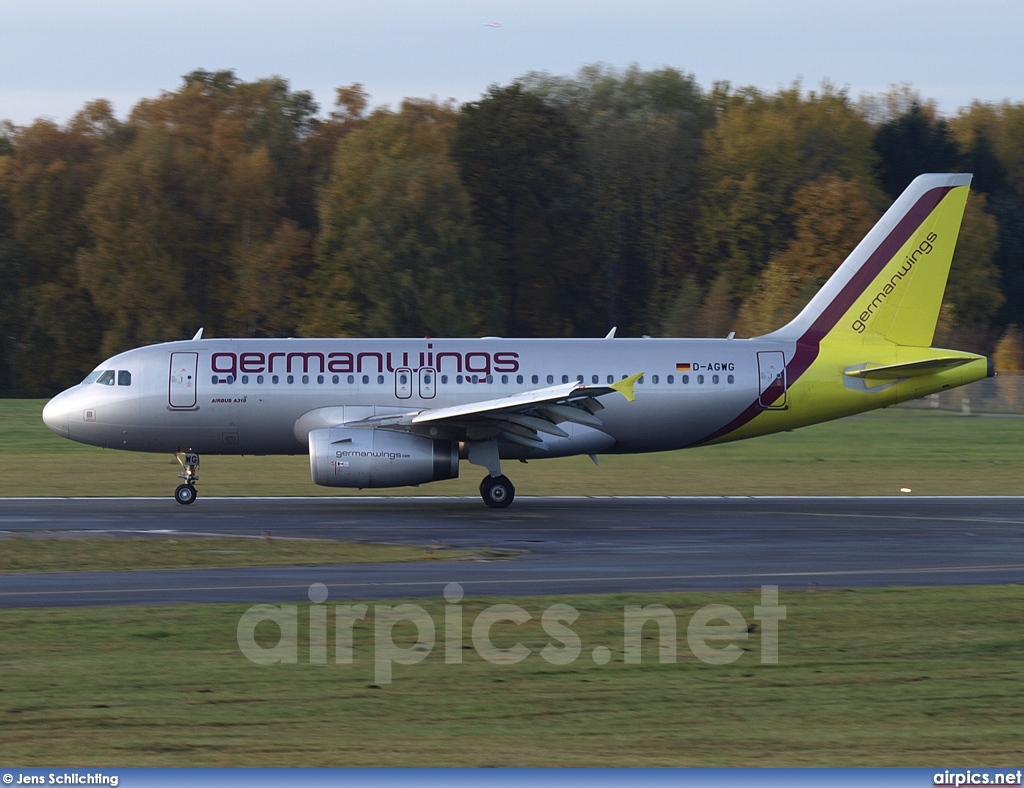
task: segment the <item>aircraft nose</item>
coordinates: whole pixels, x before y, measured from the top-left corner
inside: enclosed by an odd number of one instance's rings
[[[44,407],[42,413],[42,419],[48,428],[58,435],[65,438],[69,438],[69,415],[70,411],[67,392],[63,392],[50,400]]]

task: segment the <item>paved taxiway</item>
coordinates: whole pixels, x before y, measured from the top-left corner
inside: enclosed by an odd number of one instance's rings
[[[0,607],[216,602],[303,601],[312,582],[327,583],[331,600],[439,596],[445,584],[458,581],[472,595],[553,594],[748,588],[771,582],[783,588],[1024,583],[1024,498],[922,498],[520,498],[509,510],[487,510],[478,499],[410,498],[201,499],[187,508],[163,499],[0,499],[0,537],[135,536],[270,536],[444,546],[510,554],[507,558],[393,564],[103,572],[0,574]]]

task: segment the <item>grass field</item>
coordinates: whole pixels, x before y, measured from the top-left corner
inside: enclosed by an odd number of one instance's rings
[[[26,766],[72,763],[78,766],[672,766],[933,766],[947,764],[1017,767],[1024,758],[1024,670],[1024,586],[796,592],[780,595],[787,614],[779,629],[779,665],[760,664],[760,632],[750,634],[744,655],[731,665],[704,665],[687,648],[686,625],[698,607],[710,603],[733,605],[751,624],[760,593],[622,595],[516,599],[534,618],[521,626],[497,624],[490,635],[495,645],[507,649],[519,641],[533,652],[519,664],[490,664],[471,648],[470,628],[479,611],[494,600],[463,600],[463,664],[444,664],[444,615],[440,602],[419,600],[437,625],[437,644],[421,664],[394,667],[393,684],[375,684],[372,645],[374,607],[355,628],[354,664],[335,664],[332,632],[327,665],[309,664],[307,605],[299,606],[298,664],[253,665],[239,652],[235,628],[246,605],[0,610],[0,746],[5,762]],[[659,665],[655,624],[644,630],[642,664],[623,662],[623,606],[653,603],[671,607],[678,624],[679,661]],[[539,615],[552,602],[572,604],[581,614],[571,627],[582,641],[582,655],[568,666],[549,665],[538,653],[545,644],[563,645],[542,630]],[[596,645],[609,646],[612,660],[599,666],[591,656]],[[415,632],[398,625],[395,643],[411,647]],[[257,628],[257,638],[277,636]]]
[[[1024,475],[1019,472],[1024,449],[1024,418],[965,416],[903,410],[888,410],[781,434],[725,445],[648,455],[602,457],[600,469],[584,457],[505,464],[504,470],[516,484],[518,495],[712,495],[847,494],[898,495],[902,486],[921,494],[1024,494]],[[0,477],[0,496],[81,496],[122,495],[171,496],[180,468],[172,457],[99,449],[74,443],[51,434],[40,421],[43,400],[0,400],[0,429],[6,456],[5,471]],[[482,469],[462,463],[463,478],[413,488],[353,491],[317,487],[310,482],[307,457],[225,457],[206,455],[200,470],[199,495],[476,495]]]
[[[444,611],[439,600],[417,600],[437,623],[437,644],[421,665],[395,666],[393,684],[377,685],[373,665],[373,601],[366,620],[356,623],[354,664],[334,664],[334,631],[328,632],[329,664],[309,664],[308,607],[300,605],[298,664],[257,666],[240,654],[235,631],[246,605],[213,605],[0,610],[0,755],[18,765],[137,766],[931,766],[954,763],[1013,768],[1024,756],[1024,670],[1024,586],[787,592],[781,595],[788,617],[781,623],[779,665],[760,664],[760,633],[753,628],[741,659],[730,665],[704,665],[687,648],[687,621],[705,603],[732,605],[752,623],[758,592],[660,594],[464,600],[462,665],[444,662]],[[888,411],[752,441],[660,455],[603,458],[598,469],[586,457],[507,466],[520,494],[898,494],[901,486],[920,494],[1024,494],[1019,462],[1024,446],[1024,420]],[[0,496],[169,495],[177,483],[174,459],[89,448],[58,439],[39,422],[42,401],[0,401],[0,429],[7,455]],[[338,495],[310,484],[306,458],[207,457],[201,469],[201,495]],[[323,561],[323,543],[130,540],[132,566],[305,562],[307,546]],[[92,540],[0,540],[0,571],[110,566],[110,544]],[[666,604],[677,614],[679,662],[659,665],[655,626],[644,630],[642,665],[625,663],[622,620],[624,605]],[[485,606],[499,602],[520,604],[534,616],[526,625],[495,625],[491,640],[506,649],[521,641],[532,653],[520,664],[490,664],[470,647],[472,621]],[[581,615],[571,628],[582,640],[582,655],[568,666],[551,665],[538,655],[549,639],[540,625],[541,612],[552,603],[571,604]],[[464,479],[384,494],[475,494],[479,474],[463,464]],[[427,556],[410,547],[407,555],[343,552],[367,546],[339,545],[331,560],[410,560]],[[610,662],[595,664],[594,647],[609,647]],[[412,646],[414,632],[395,629],[399,645]],[[274,639],[264,624],[257,637]]]

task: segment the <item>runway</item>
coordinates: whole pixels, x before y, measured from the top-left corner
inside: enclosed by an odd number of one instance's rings
[[[907,498],[520,498],[508,510],[489,510],[477,498],[203,498],[185,508],[168,499],[0,499],[0,536],[58,537],[261,536],[446,546],[479,551],[479,559],[360,565],[12,574],[0,575],[0,607],[148,604],[195,602],[305,602],[312,582],[327,584],[331,600],[440,596],[446,583],[459,582],[468,596],[740,589],[772,584],[791,589],[909,585],[1024,583],[1024,498]]]

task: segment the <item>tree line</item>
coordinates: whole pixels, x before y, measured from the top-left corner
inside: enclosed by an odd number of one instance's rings
[[[921,172],[970,171],[976,174],[935,342],[997,355],[1003,368],[1020,368],[1024,293],[1024,103],[974,103],[948,119],[907,86],[856,101],[829,84],[808,92],[797,85],[772,93],[718,83],[707,89],[679,70],[590,67],[569,78],[530,73],[465,105],[409,98],[396,109],[375,108],[359,84],[339,88],[333,108],[324,114],[311,95],[276,77],[244,83],[232,72],[194,71],[174,90],[140,102],[120,121],[105,100],[88,103],[67,123],[0,124],[0,396],[40,396],[76,382],[102,358],[137,345],[190,337],[202,325],[206,336],[600,336],[616,325],[620,336],[752,336],[778,327],[798,311],[912,178]]]

